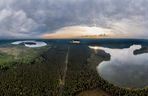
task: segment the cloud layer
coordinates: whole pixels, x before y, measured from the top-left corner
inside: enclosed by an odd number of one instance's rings
[[[48,33],[43,35],[42,37],[45,38],[91,38],[89,37],[94,38],[102,38],[107,37],[105,38],[110,37],[108,38],[113,37],[115,37],[112,31],[108,29],[98,27],[94,27],[80,26],[70,26],[68,27],[64,27],[58,30],[53,33]]]
[[[129,36],[142,38],[143,37],[147,37],[148,35],[147,29],[148,27],[148,8],[147,3],[148,5],[148,0],[0,0],[0,38],[25,38],[40,37],[40,35],[48,33],[51,33],[58,29],[62,28],[62,27],[79,25],[79,26],[83,25],[88,26],[96,26],[110,29],[116,34],[128,34]]]

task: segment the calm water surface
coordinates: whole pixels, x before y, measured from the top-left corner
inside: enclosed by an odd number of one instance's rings
[[[146,53],[138,54],[134,55],[134,51],[141,48],[141,45],[133,45],[129,48],[121,49],[114,49],[102,47],[96,46],[90,46],[91,49],[98,50],[103,50],[111,55],[111,57],[110,61],[104,61],[100,64],[98,64],[97,69],[98,72],[100,76],[111,83],[121,87],[136,88],[142,88],[146,86],[148,86],[148,53]]]

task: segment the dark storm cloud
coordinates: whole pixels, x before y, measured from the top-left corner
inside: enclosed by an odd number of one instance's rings
[[[34,37],[38,37],[42,34],[48,32],[48,33],[58,29],[59,28],[67,26],[82,25],[91,26],[96,25],[99,27],[103,27],[112,29],[115,33],[123,33],[132,35],[137,36],[148,36],[147,27],[148,29],[148,11],[147,13],[148,8],[147,3],[148,5],[148,0],[1,0],[0,3],[0,37],[4,36],[7,37],[14,37],[12,38],[19,37],[23,38]]]

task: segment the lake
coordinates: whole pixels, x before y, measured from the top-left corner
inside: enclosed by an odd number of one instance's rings
[[[148,58],[147,60],[148,54],[148,40],[140,39],[79,39],[80,44],[76,44],[72,43],[73,39],[51,39],[47,40],[41,39],[31,40],[0,40],[0,63],[1,67],[0,72],[0,90],[1,94],[5,94],[10,95],[15,93],[15,95],[22,93],[32,95],[36,94],[40,96],[41,94],[46,95],[55,96],[54,93],[57,96],[60,96],[60,94],[65,94],[62,96],[76,96],[68,94],[77,94],[76,90],[80,92],[80,90],[83,91],[87,89],[89,93],[89,89],[99,87],[100,91],[96,90],[100,93],[106,94],[103,90],[109,87],[105,87],[104,81],[105,80],[113,84],[120,87],[133,88],[142,88],[148,85]],[[100,79],[100,75],[104,79]],[[141,96],[140,94],[136,96]],[[143,94],[146,94],[144,91]],[[142,96],[148,96],[144,95]]]
[[[96,46],[91,46],[89,47],[95,50],[103,50],[107,53],[109,53],[111,57],[109,61],[104,61],[99,64],[98,63],[97,70],[98,72],[101,77],[113,84],[121,87],[134,88],[142,88],[148,85],[148,53],[145,52],[148,52],[148,48],[147,47],[143,47],[140,45],[132,45],[128,48],[121,48],[123,49],[115,48],[111,48]]]

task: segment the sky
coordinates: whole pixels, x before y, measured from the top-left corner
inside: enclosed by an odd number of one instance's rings
[[[91,31],[97,28],[102,30],[97,30],[99,34],[100,32],[98,31],[105,32],[106,34],[106,30],[110,30],[111,33],[118,36],[125,36],[137,38],[147,38],[148,36],[147,27],[148,29],[148,0],[0,0],[0,38],[41,38],[48,35],[56,33],[61,31],[61,29],[63,33],[63,29],[76,28],[72,33],[78,28],[85,29],[91,29]]]

